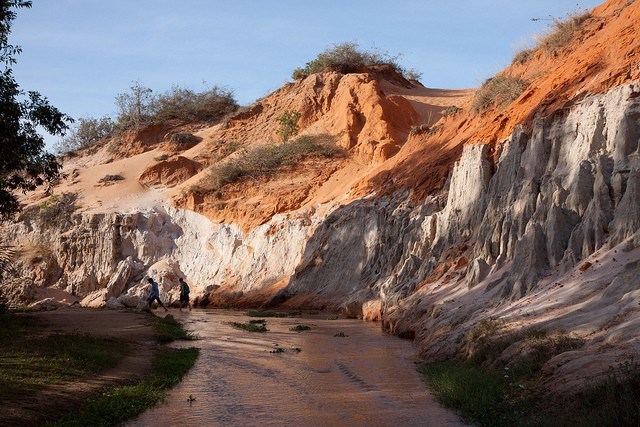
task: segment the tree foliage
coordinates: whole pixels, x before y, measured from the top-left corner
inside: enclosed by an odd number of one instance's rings
[[[170,120],[178,120],[185,123],[196,122],[214,122],[219,120],[224,116],[237,110],[238,105],[234,98],[232,91],[215,86],[202,92],[198,92],[177,86],[164,93],[155,95],[151,89],[143,86],[138,82],[134,82],[129,91],[118,95],[116,101],[118,110],[117,125],[120,131],[164,122]]]
[[[63,135],[71,118],[49,104],[47,99],[35,91],[23,92],[13,77],[11,67],[15,62],[15,56],[20,53],[20,48],[9,44],[8,39],[12,23],[16,16],[15,8],[31,8],[31,1],[0,0],[0,58],[3,68],[0,72],[0,219],[10,219],[20,208],[15,191],[30,191],[45,183],[49,183],[59,175],[60,166],[54,155],[46,152],[43,137],[36,131],[39,125],[52,135]]]
[[[299,129],[298,122],[301,116],[301,113],[297,111],[292,111],[286,110],[275,119],[280,123],[278,131],[278,135],[280,136],[282,142],[286,142],[292,137],[298,135]]]
[[[110,117],[105,116],[101,118],[92,118],[90,117],[78,119],[68,134],[61,138],[55,147],[56,151],[61,154],[77,150],[90,145],[97,141],[110,135],[115,131],[115,124]]]

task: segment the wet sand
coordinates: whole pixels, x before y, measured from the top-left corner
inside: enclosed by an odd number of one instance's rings
[[[179,313],[172,309],[172,314],[184,323],[185,327],[199,336],[202,340],[178,344],[182,346],[196,345],[201,348],[200,357],[182,382],[171,391],[165,402],[149,410],[128,426],[198,425],[219,426],[283,426],[294,425],[317,426],[451,426],[464,425],[456,415],[442,408],[427,391],[415,364],[415,351],[411,342],[381,333],[379,324],[346,319],[328,320],[326,315],[307,316],[303,318],[266,318],[268,333],[245,332],[228,324],[232,321],[246,322],[250,319],[244,313],[224,310],[202,310]],[[293,332],[288,329],[298,323],[312,327],[309,331]],[[270,353],[277,348],[285,349],[284,353]],[[341,331],[347,337],[335,337]]]

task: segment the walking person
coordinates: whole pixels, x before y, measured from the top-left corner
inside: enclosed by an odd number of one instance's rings
[[[185,303],[191,312],[191,308],[192,310],[189,300],[190,289],[188,285],[183,279],[184,278],[179,278],[180,286],[180,311],[181,311],[184,305]]]
[[[150,310],[152,307],[152,303],[153,305],[154,300],[167,311],[169,311],[168,310],[162,302],[159,297],[159,288],[157,282],[155,282],[152,278],[148,278],[148,281],[151,285],[151,293],[148,299],[148,303]]]

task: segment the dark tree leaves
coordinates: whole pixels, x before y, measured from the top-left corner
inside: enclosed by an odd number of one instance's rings
[[[0,62],[4,64],[4,69],[0,73],[0,220],[10,219],[20,208],[16,195],[17,191],[31,191],[40,185],[51,182],[59,176],[61,166],[53,155],[45,151],[44,139],[37,131],[39,125],[52,135],[63,135],[72,119],[49,104],[48,100],[37,92],[31,91],[25,94],[14,79],[10,66],[15,63],[15,56],[20,53],[19,47],[9,45],[8,40],[12,22],[17,15],[14,9],[31,7],[31,1],[0,0]]]

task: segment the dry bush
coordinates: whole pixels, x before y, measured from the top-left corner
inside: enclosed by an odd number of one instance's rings
[[[477,112],[483,112],[494,106],[500,109],[504,109],[522,94],[523,91],[527,88],[528,84],[525,80],[519,78],[502,75],[498,75],[486,80],[478,90],[475,95],[472,107],[472,111]]]
[[[39,219],[43,228],[47,228],[55,226],[63,228],[71,224],[73,214],[77,209],[76,202],[78,198],[78,194],[76,193],[65,192],[58,196],[56,195],[51,195],[47,201],[43,202],[40,206]]]
[[[302,136],[290,142],[281,144],[267,144],[249,149],[244,149],[234,158],[213,165],[209,170],[206,177],[200,182],[195,190],[199,192],[215,191],[230,183],[236,182],[245,177],[255,178],[259,176],[273,174],[283,167],[293,165],[311,157],[323,157],[328,158],[341,156],[344,154],[343,150],[336,146],[332,138],[327,135],[319,136]]]
[[[535,49],[524,49],[515,54],[515,55],[512,61],[512,64],[523,64],[529,61],[534,58]]]
[[[426,133],[430,131],[430,127],[426,124],[420,124],[418,125],[413,125],[410,130],[408,134],[412,136],[415,135],[420,135]]]
[[[583,23],[591,16],[589,12],[577,12],[567,16],[566,20],[554,20],[553,24],[550,29],[539,38],[538,47],[544,49],[547,54],[551,54],[560,48],[568,44],[573,38],[576,31],[579,30]]]
[[[452,105],[447,107],[442,111],[442,115],[446,117],[453,116],[457,115],[463,111],[463,109],[454,105]]]
[[[184,88],[174,86],[172,89],[154,98],[151,104],[153,117],[152,120],[157,123],[169,120],[178,120],[186,122],[216,122],[222,119],[226,115],[236,111],[238,107],[232,91],[215,86],[208,90],[200,93]]]
[[[170,141],[179,145],[184,145],[195,144],[201,141],[203,139],[188,132],[177,132],[171,134],[169,138]]]
[[[115,175],[109,174],[108,174],[98,180],[98,183],[106,184],[107,183],[113,183],[117,181],[120,181],[125,179],[122,175],[114,174]]]

